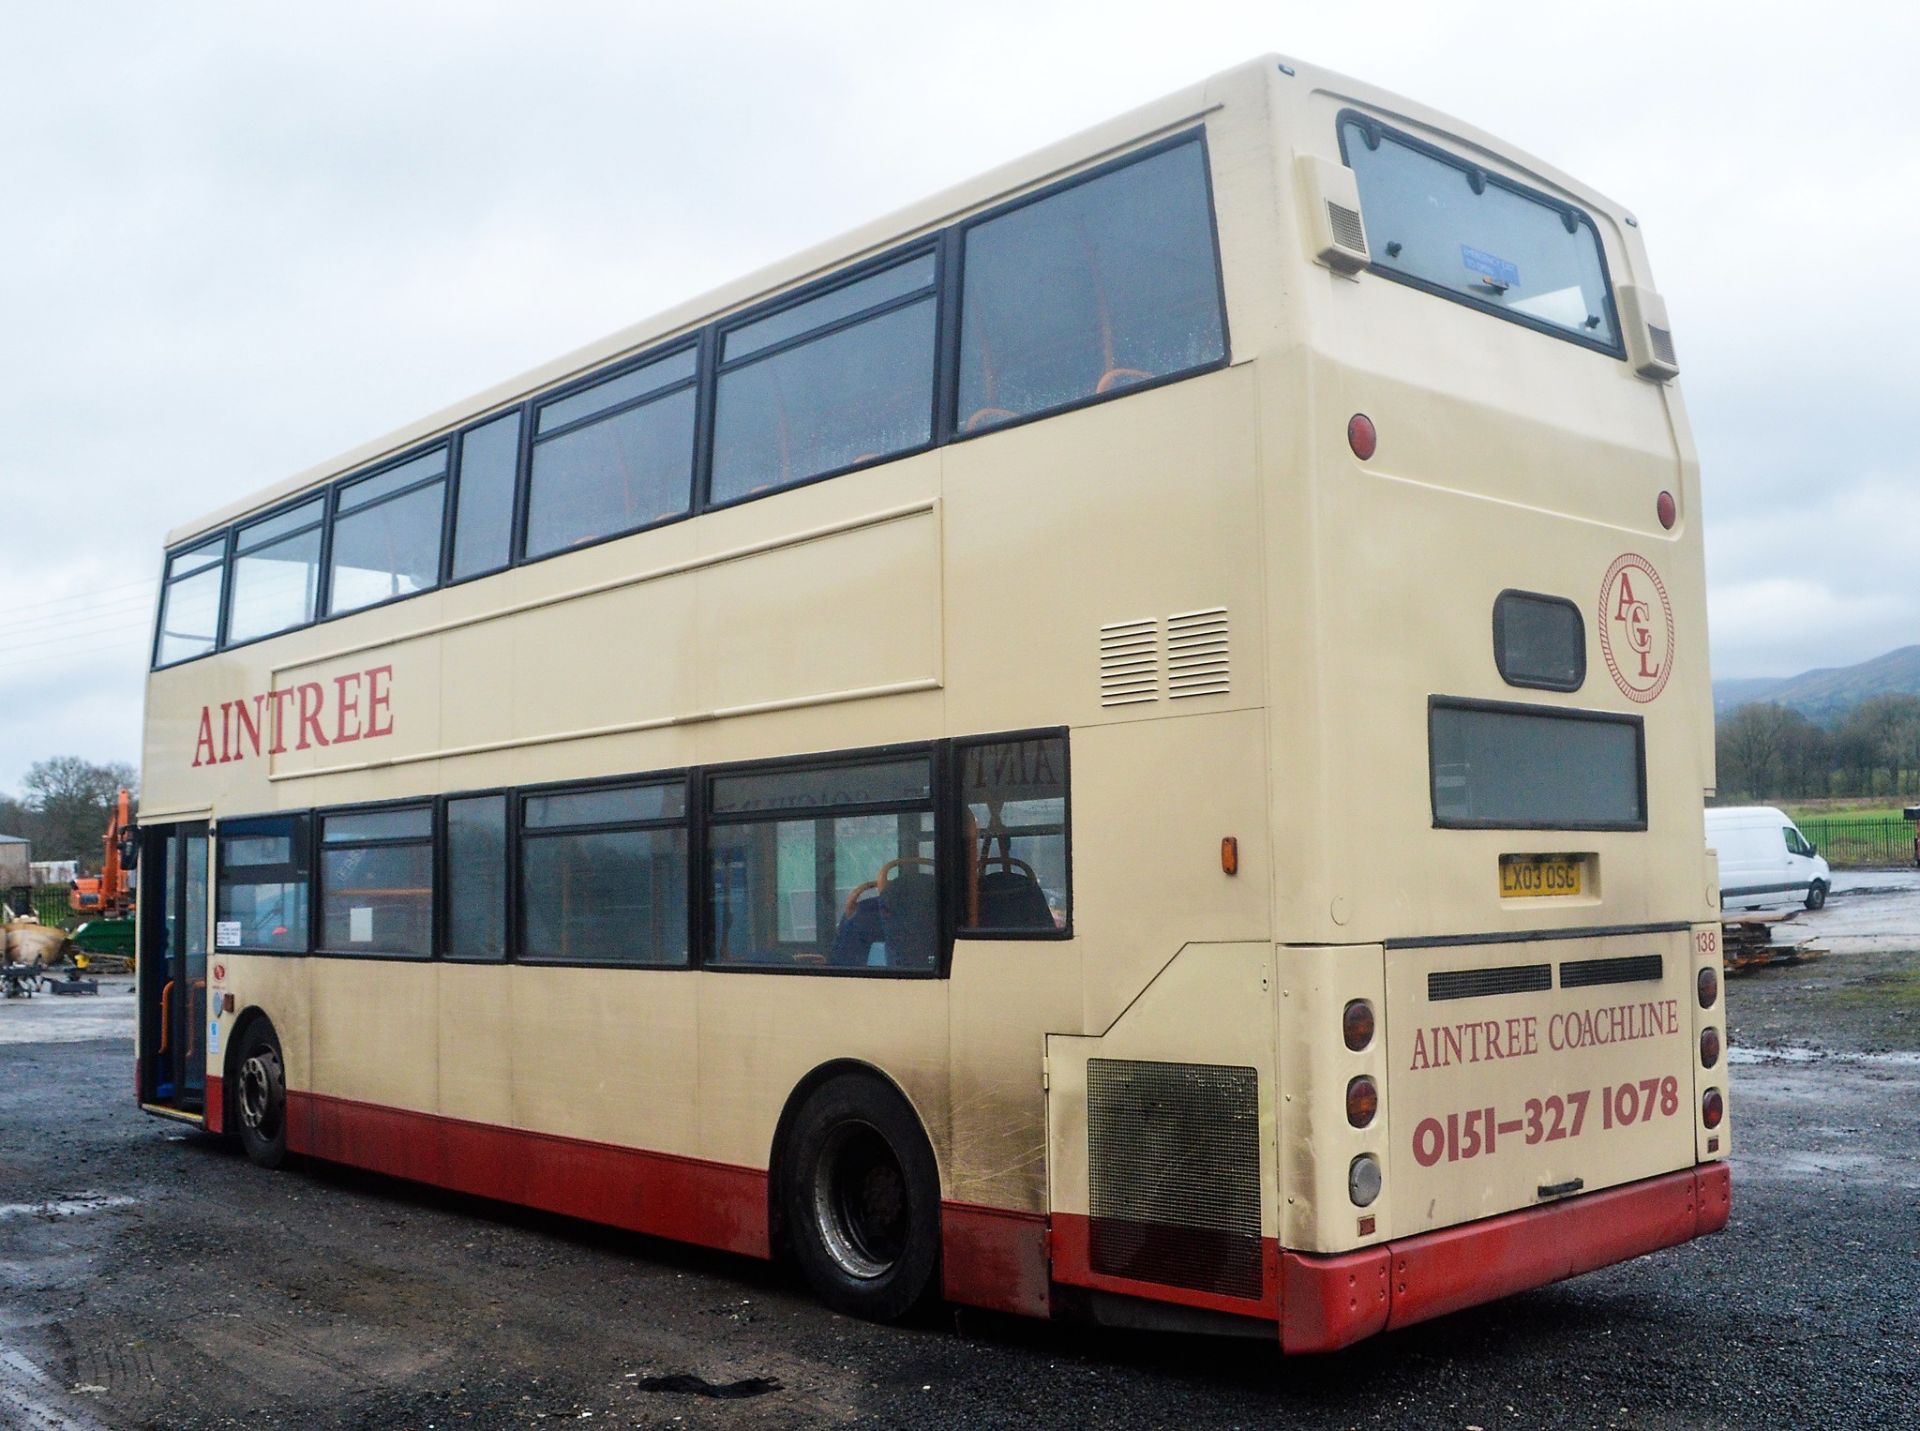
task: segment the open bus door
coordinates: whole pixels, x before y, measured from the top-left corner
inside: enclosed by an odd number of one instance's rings
[[[140,1103],[152,1110],[201,1118],[204,1114],[206,1064],[208,915],[209,911],[209,826],[203,822],[146,827],[142,832],[140,934],[137,986],[139,1004],[137,1093]]]

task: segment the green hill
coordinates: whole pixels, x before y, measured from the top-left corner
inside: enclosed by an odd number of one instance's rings
[[[1786,678],[1736,678],[1714,681],[1714,705],[1717,713],[1755,702],[1777,703],[1795,710],[1813,720],[1825,721],[1842,715],[1863,701],[1882,694],[1920,694],[1920,645],[1910,645],[1848,667],[1816,669]]]

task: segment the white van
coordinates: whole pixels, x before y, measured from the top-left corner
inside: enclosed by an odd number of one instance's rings
[[[1708,808],[1705,813],[1706,845],[1718,853],[1721,906],[1724,911],[1757,909],[1803,902],[1809,910],[1823,907],[1832,880],[1827,862],[1785,814],[1772,807]]]

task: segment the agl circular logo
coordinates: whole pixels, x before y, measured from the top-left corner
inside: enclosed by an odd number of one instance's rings
[[[1628,552],[1615,560],[1603,580],[1598,617],[1600,646],[1608,668],[1620,690],[1632,701],[1643,703],[1655,700],[1667,683],[1675,648],[1675,626],[1670,600],[1659,574],[1645,558]]]

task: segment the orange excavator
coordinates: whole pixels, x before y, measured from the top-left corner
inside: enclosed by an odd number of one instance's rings
[[[100,876],[76,878],[69,887],[69,905],[73,912],[87,916],[87,920],[73,931],[74,946],[86,953],[132,957],[134,950],[134,918],[137,904],[133,874],[133,844],[135,837],[129,791],[121,788],[117,796],[103,840],[103,857]]]

